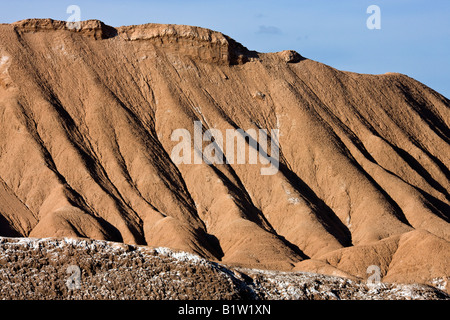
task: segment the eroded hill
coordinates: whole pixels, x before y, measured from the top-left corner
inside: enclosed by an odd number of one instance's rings
[[[30,19],[0,26],[0,235],[18,237],[82,237],[158,247],[162,246],[194,253],[208,259],[231,265],[269,269],[309,271],[365,279],[369,265],[379,266],[384,281],[430,283],[434,279],[447,279],[450,274],[449,140],[450,100],[404,74],[367,75],[340,71],[290,51],[275,53],[255,53],[221,33],[196,27],[152,24],[114,28],[95,20],[82,22],[79,30],[71,30],[61,21]],[[194,121],[200,121],[203,129],[279,130],[279,169],[274,175],[260,175],[265,163],[177,164],[170,157],[177,142],[170,138],[175,129],[186,129],[194,136]]]

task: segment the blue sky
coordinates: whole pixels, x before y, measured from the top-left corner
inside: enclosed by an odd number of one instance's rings
[[[49,18],[65,20],[70,16],[66,12],[66,8],[73,3],[81,8],[81,19],[99,19],[108,24],[114,26],[149,23],[150,22],[183,24],[200,26],[223,32],[252,50],[263,52],[270,52],[293,49],[308,58],[325,63],[341,70],[376,74],[388,72],[399,72],[411,76],[450,98],[450,0],[339,0],[279,0],[275,1],[231,0],[226,1],[188,0],[146,1],[141,0],[121,1],[114,0],[104,1],[84,1],[78,0],[64,1],[8,1],[0,0],[0,22],[8,23],[27,18]],[[365,24],[370,15],[366,12],[368,5],[379,5],[381,12],[381,29],[369,30]]]

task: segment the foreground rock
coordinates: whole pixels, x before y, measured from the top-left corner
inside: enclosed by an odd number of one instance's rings
[[[365,283],[338,277],[325,276],[311,273],[266,271],[230,268],[211,262],[189,253],[172,251],[166,248],[150,248],[103,241],[67,239],[0,238],[0,299],[197,299],[255,299],[259,300],[292,299],[426,299],[449,299],[445,293],[430,286],[416,285],[382,284],[372,287]]]

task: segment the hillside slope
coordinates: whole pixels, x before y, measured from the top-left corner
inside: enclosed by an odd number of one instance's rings
[[[152,24],[113,28],[95,20],[82,22],[80,30],[69,30],[63,21],[32,19],[0,25],[0,235],[18,237],[81,237],[184,250],[221,263],[256,268],[310,271],[366,278],[368,265],[378,265],[385,280],[404,282],[426,282],[450,276],[449,138],[450,100],[410,77],[400,74],[366,75],[340,71],[292,52],[254,53],[221,33],[196,27]],[[177,164],[170,155],[179,143],[171,136],[176,129],[185,129],[194,137],[194,121],[200,121],[203,130],[216,129],[225,135],[227,129],[265,129],[273,142],[272,130],[279,129],[279,167],[275,174],[262,175],[260,170],[269,166],[260,159],[256,164],[231,162],[223,164]],[[212,142],[203,140],[203,150]]]

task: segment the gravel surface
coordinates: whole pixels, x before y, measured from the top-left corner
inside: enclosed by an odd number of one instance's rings
[[[177,252],[164,248],[153,248],[142,246],[125,245],[120,243],[83,239],[62,239],[0,238],[0,299],[104,299],[108,300],[127,299],[187,299],[192,300],[205,299],[236,300],[249,299],[264,300],[293,299],[307,300],[338,299],[449,299],[448,295],[432,286],[416,285],[383,284],[370,288],[364,283],[342,278],[308,273],[269,271],[228,267],[185,252]]]

